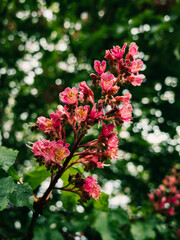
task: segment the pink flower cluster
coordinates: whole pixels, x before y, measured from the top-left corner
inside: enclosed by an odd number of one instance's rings
[[[167,215],[175,215],[175,208],[180,205],[180,187],[179,189],[180,181],[180,174],[178,171],[177,173],[176,165],[172,170],[172,175],[168,176],[166,176],[163,180],[162,184],[159,185],[158,189],[155,189],[153,193],[148,194],[150,202],[152,203],[156,211],[163,213]]]
[[[109,68],[105,59],[101,62],[97,60],[94,63],[94,68],[97,74],[90,74],[93,86],[101,90],[99,99],[95,98],[93,91],[88,86],[85,81],[79,83],[79,88],[68,87],[58,95],[62,105],[57,105],[57,110],[50,114],[49,119],[42,116],[38,117],[35,127],[40,131],[44,132],[47,140],[40,140],[34,143],[31,149],[35,157],[40,164],[45,164],[46,167],[52,171],[63,169],[63,171],[75,164],[81,163],[85,166],[85,170],[89,171],[96,167],[103,168],[105,160],[117,158],[118,144],[117,132],[113,132],[116,126],[119,127],[125,122],[130,122],[132,119],[132,106],[130,100],[133,96],[127,91],[123,94],[118,94],[121,85],[130,84],[134,86],[139,86],[144,78],[144,75],[138,73],[143,67],[143,61],[134,57],[138,55],[138,48],[135,43],[131,43],[128,52],[124,58],[127,44],[122,47],[116,46],[112,49],[106,51],[104,58],[108,60]],[[81,183],[85,181],[84,185],[80,187],[81,191],[88,193],[88,197],[99,198],[100,188],[97,184],[98,181],[89,176],[86,180],[80,177],[76,178],[74,183],[80,181]],[[84,151],[77,153],[79,145],[83,137],[87,134],[88,130],[98,122],[99,127],[102,123],[102,131],[97,139],[95,139],[82,145]],[[71,128],[74,134],[74,144],[71,148],[71,152],[68,148],[69,144],[66,143],[67,125]],[[70,162],[71,158],[75,155],[79,156],[77,160]]]
[[[128,52],[124,59],[123,56],[125,53],[126,48],[127,44],[123,45],[122,49],[118,46],[114,46],[113,49],[109,50],[106,51],[105,58],[110,61],[109,62],[111,68],[110,70],[113,74],[104,73],[106,69],[106,62],[104,61],[103,60],[101,64],[99,61],[95,61],[94,66],[95,69],[98,75],[92,74],[90,75],[93,79],[95,84],[99,85],[102,89],[102,91],[106,93],[110,93],[112,92],[116,93],[119,88],[118,89],[117,84],[118,80],[121,84],[128,83],[126,84],[130,83],[135,86],[141,85],[142,81],[145,77],[143,74],[139,74],[143,66],[143,62],[139,59],[135,59],[135,57],[139,54],[137,45],[133,42],[130,46]]]
[[[91,199],[91,197],[95,199],[98,199],[101,192],[101,189],[99,185],[97,184],[97,180],[90,176],[88,176],[85,180],[85,182],[83,186],[82,187],[82,191],[85,191],[88,195]]]
[[[42,140],[43,141],[38,141],[34,143],[31,149],[34,154],[34,158],[35,156],[38,160],[38,162],[42,164],[45,163],[45,166],[48,168],[53,165],[54,166],[59,165],[63,159],[70,155],[70,151],[68,150],[69,144],[65,144],[65,146],[62,145],[64,145],[62,140],[58,140],[56,143],[56,141]]]
[[[96,167],[99,168],[103,168],[103,163],[108,159],[113,159],[117,157],[118,147],[118,143],[117,132],[113,133],[113,131],[115,127],[112,123],[107,125],[107,127],[104,122],[102,125],[102,132],[97,139],[93,141],[86,144],[87,147],[89,148],[80,154],[79,158],[81,159],[78,161],[86,165],[86,170],[90,170]]]

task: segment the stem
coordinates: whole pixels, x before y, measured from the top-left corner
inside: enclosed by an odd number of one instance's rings
[[[62,175],[66,169],[67,166],[78,146],[85,134],[81,134],[77,140],[74,144],[69,155],[64,162],[63,167],[60,169],[58,171],[54,178],[52,177],[51,176],[51,181],[49,186],[42,197],[37,200],[37,202],[34,202],[34,210],[32,219],[28,229],[28,235],[26,239],[31,240],[33,237],[33,232],[37,218],[38,218],[39,214],[42,214],[43,209],[51,194],[58,180]],[[79,193],[74,192],[77,194]]]
[[[33,216],[31,220],[31,222],[29,226],[26,239],[29,240],[31,240],[33,238],[34,234],[33,233],[37,218],[38,218],[39,213],[35,212],[33,212]]]
[[[78,193],[79,189],[75,191],[73,191],[73,188],[65,188],[61,187],[63,188],[54,188],[54,189],[66,191],[72,192],[78,194],[80,197],[80,194]]]
[[[75,161],[70,164],[66,167],[65,171],[73,165],[77,163],[79,163],[79,159]],[[74,156],[74,155],[73,154],[73,156]]]
[[[77,132],[74,126],[72,125],[71,124],[74,134],[74,142],[78,141],[77,140]]]

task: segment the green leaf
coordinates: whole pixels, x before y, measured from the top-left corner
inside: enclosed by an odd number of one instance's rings
[[[77,201],[80,197],[76,194],[71,192],[66,191],[62,191],[61,193],[63,205],[65,209],[66,208],[69,211],[71,211],[75,209],[77,202]]]
[[[131,233],[132,235],[134,240],[139,240],[154,239],[156,235],[155,231],[153,230],[153,226],[152,226],[146,222],[136,222],[131,225]]]
[[[5,171],[9,171],[8,170],[10,167],[11,166],[13,165],[16,159],[18,152],[17,150],[9,149],[1,146],[0,149],[0,167],[2,167]]]
[[[120,227],[124,225],[129,223],[129,220],[128,215],[126,211],[119,207],[120,208],[114,209],[116,210],[111,210],[111,213],[109,218],[110,226],[115,228]]]
[[[12,192],[14,188],[14,184],[13,180],[11,176],[8,177],[0,178],[0,211],[6,208],[7,205],[9,201],[9,196],[11,192]]]
[[[18,175],[16,170],[14,166],[11,166],[8,171],[8,173],[12,176],[14,180],[18,181],[20,178]]]
[[[42,227],[38,228],[35,232],[35,235],[33,239],[34,240],[41,240],[39,239],[48,240],[64,240],[64,238],[61,233],[54,229],[50,229],[49,227]]]
[[[76,165],[66,170],[63,174],[61,178],[63,181],[64,185],[66,185],[70,182],[68,182],[69,174],[74,175],[78,173],[78,172],[81,173],[83,172],[84,167],[83,167],[79,165]]]
[[[33,193],[31,187],[26,183],[22,184],[16,184],[14,188],[14,190],[11,195],[10,198],[11,203],[17,207],[21,207],[26,206],[33,210]]]
[[[93,204],[95,209],[97,210],[104,211],[109,211],[108,202],[109,195],[102,192],[100,196],[101,198],[97,200],[93,200]]]
[[[44,167],[46,166],[39,166],[36,170],[25,174],[23,178],[24,182],[30,183],[29,184],[33,190],[37,188],[47,177],[51,176],[51,175],[50,171],[46,171],[48,170]]]
[[[106,212],[98,212],[97,216],[98,216],[95,221],[94,223],[94,227],[96,230],[97,231],[101,234],[102,240],[115,240],[112,237],[112,236],[109,226],[108,217],[109,219],[109,214]]]

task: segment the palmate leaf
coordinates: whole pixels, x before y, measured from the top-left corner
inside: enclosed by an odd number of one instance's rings
[[[26,206],[33,210],[33,193],[31,187],[26,183],[22,184],[17,184],[14,186],[14,190],[11,195],[10,198],[11,203],[17,207],[21,207]]]
[[[14,184],[13,180],[11,176],[6,177],[0,178],[0,211],[1,211],[6,208],[7,205],[9,201],[9,197],[12,192],[14,188]]]
[[[12,177],[15,181],[18,181],[20,178],[14,166],[11,166],[8,171],[8,172]]]
[[[9,149],[1,146],[0,149],[0,167],[6,171],[8,171],[8,170],[14,163],[16,159],[18,152],[17,150]]]

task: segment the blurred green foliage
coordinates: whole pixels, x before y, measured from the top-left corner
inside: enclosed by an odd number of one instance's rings
[[[41,168],[39,174],[36,169],[36,164],[29,149],[24,145],[29,141],[34,141],[42,136],[35,132],[31,133],[28,123],[35,122],[38,116],[45,116],[54,111],[59,103],[57,94],[68,86],[76,86],[81,81],[86,81],[90,84],[89,74],[93,71],[93,60],[103,60],[105,50],[115,45],[123,46],[124,42],[130,43],[134,40],[139,47],[140,55],[145,64],[144,73],[147,77],[141,87],[129,86],[129,91],[133,94],[132,102],[134,110],[134,124],[125,124],[119,131],[120,148],[119,159],[113,162],[110,167],[94,171],[103,189],[110,194],[109,207],[109,213],[102,207],[104,203],[100,204],[91,202],[85,206],[78,204],[74,195],[70,197],[66,191],[61,195],[58,191],[53,193],[53,198],[48,203],[43,216],[39,218],[35,231],[35,239],[94,239],[101,240],[124,239],[128,240],[163,239],[176,239],[174,232],[179,228],[180,208],[174,217],[165,217],[158,214],[152,214],[152,208],[146,194],[159,185],[164,177],[179,160],[180,146],[180,124],[179,120],[180,98],[180,86],[179,82],[180,70],[179,66],[180,60],[180,2],[175,0],[133,0],[129,1],[113,0],[87,0],[71,1],[63,0],[59,1],[39,0],[1,0],[0,7],[0,107],[0,144],[20,151],[15,166],[19,176],[26,174],[25,180],[32,174],[35,180],[33,184],[38,184],[34,188],[47,177]],[[1,213],[0,234],[0,239],[22,239],[27,229],[31,214],[26,207],[16,208],[10,205]],[[98,130],[94,129],[87,139],[98,135]],[[36,189],[36,193],[43,191],[43,186]],[[121,208],[126,203],[127,213]],[[72,139],[70,133],[67,141],[71,143]],[[12,176],[5,176],[13,183]],[[15,181],[19,180],[16,174]],[[38,174],[40,178],[36,183]]]

